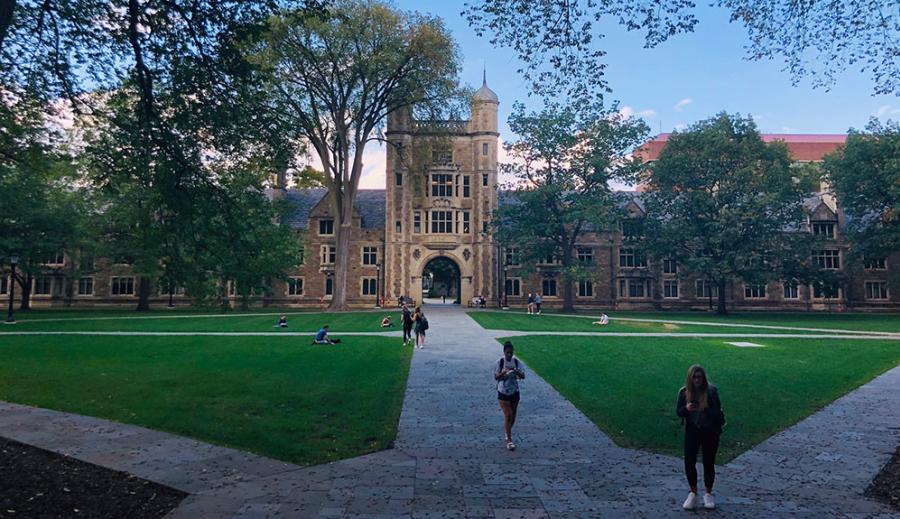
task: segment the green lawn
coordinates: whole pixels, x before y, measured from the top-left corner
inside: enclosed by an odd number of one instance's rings
[[[728,422],[722,441],[720,461],[724,463],[775,433],[794,424],[844,394],[900,363],[900,341],[873,340],[779,339],[753,339],[754,343],[763,344],[765,348],[740,348],[725,344],[724,339],[674,338],[629,338],[525,336],[512,338],[519,356],[536,372],[550,383],[620,445],[676,455],[681,453],[681,426],[674,409],[676,395],[691,364],[699,363],[707,368],[711,380],[719,387]]]
[[[728,324],[744,324],[799,327],[825,329],[891,332],[900,333],[900,316],[893,314],[786,314],[771,313],[718,315],[710,314],[658,312],[610,312],[611,324],[604,326],[591,324],[599,314],[586,314],[564,315],[556,314],[528,315],[522,310],[506,311],[473,311],[468,314],[486,329],[533,331],[641,332],[726,333],[805,333],[799,331],[715,326],[628,321],[616,318],[705,322]]]
[[[136,424],[302,464],[320,463],[387,448],[395,437],[411,356],[411,348],[401,347],[399,339],[361,336],[346,337],[341,345],[309,346],[309,341],[295,337],[41,337],[7,336],[0,341],[0,399]]]
[[[397,330],[397,326],[385,330],[380,327],[381,318],[390,313],[395,323],[399,323],[400,313],[393,309],[382,312],[353,312],[339,313],[305,312],[294,315],[287,309],[289,328],[277,329],[273,327],[279,315],[278,311],[266,310],[262,312],[194,315],[190,313],[168,314],[164,312],[155,312],[145,315],[132,312],[101,315],[84,315],[79,311],[56,311],[32,314],[19,318],[16,325],[0,325],[0,333],[12,331],[101,331],[244,332],[316,332],[323,324],[329,324],[332,333],[339,336],[341,332],[379,332],[387,330]]]

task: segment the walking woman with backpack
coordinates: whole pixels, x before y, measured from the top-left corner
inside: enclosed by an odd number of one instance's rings
[[[430,327],[428,321],[421,309],[421,307],[417,307],[413,316],[414,326],[416,338],[416,348],[424,350],[426,334],[426,330]]]
[[[515,450],[516,446],[512,439],[512,428],[516,420],[520,394],[518,380],[526,378],[518,359],[513,356],[514,350],[511,341],[506,341],[503,346],[503,355],[494,365],[494,378],[497,382],[498,400],[504,416],[504,425],[508,450]]]
[[[682,419],[685,428],[684,445],[684,464],[690,492],[683,505],[686,510],[694,509],[697,505],[697,475],[696,464],[698,451],[702,449],[705,491],[703,498],[703,506],[707,509],[715,509],[715,504],[712,493],[715,476],[715,458],[719,445],[719,440],[725,421],[725,417],[716,387],[709,383],[705,370],[700,365],[694,365],[689,368],[684,386],[679,390],[676,406],[676,415]]]

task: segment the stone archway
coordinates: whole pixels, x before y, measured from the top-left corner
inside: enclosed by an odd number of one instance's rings
[[[461,295],[461,271],[459,265],[452,259],[446,256],[438,256],[428,261],[423,267],[422,276],[422,298],[440,298],[445,295],[447,301],[459,304]]]

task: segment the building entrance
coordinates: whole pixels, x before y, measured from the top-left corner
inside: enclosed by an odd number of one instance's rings
[[[438,300],[442,302],[460,304],[461,280],[460,268],[452,259],[442,256],[430,260],[423,269],[422,280],[422,299]]]

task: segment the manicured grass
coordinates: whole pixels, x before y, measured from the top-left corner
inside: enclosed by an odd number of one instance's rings
[[[347,336],[341,344],[332,346],[309,346],[309,341],[295,337],[36,337],[8,336],[0,340],[0,399],[136,424],[302,464],[313,464],[353,456],[389,447],[395,436],[411,357],[411,348],[401,346],[398,338]]]
[[[900,363],[900,340],[754,339],[762,348],[740,348],[726,344],[724,339],[674,338],[630,338],[525,336],[512,338],[519,356],[536,372],[550,383],[620,445],[674,455],[681,454],[682,428],[674,410],[676,396],[689,366],[697,362],[707,368],[711,380],[719,387],[728,422],[722,441],[719,461],[725,462],[777,432],[794,424],[844,394]]]
[[[675,324],[618,320],[616,318],[705,322],[723,324],[745,324],[843,330],[875,331],[900,333],[900,316],[893,314],[783,314],[772,313],[718,315],[708,314],[659,312],[609,312],[610,324],[605,326],[591,324],[600,313],[566,315],[556,314],[528,315],[522,310],[505,311],[473,311],[468,314],[484,328],[529,331],[576,331],[609,332],[752,333],[805,333],[800,331],[712,326],[700,324]]]
[[[342,332],[377,332],[397,330],[398,323],[392,328],[380,328],[380,321],[386,315],[391,315],[394,322],[399,323],[400,313],[392,309],[379,312],[314,313],[306,312],[295,315],[286,310],[289,327],[276,329],[274,325],[280,313],[268,313],[264,315],[244,314],[240,313],[197,315],[185,314],[171,315],[161,312],[144,315],[135,313],[92,316],[83,316],[76,312],[72,313],[59,312],[49,316],[45,315],[18,320],[17,325],[0,325],[0,333],[12,331],[88,331],[217,332],[316,332],[323,324],[329,324],[331,333],[338,335]]]

